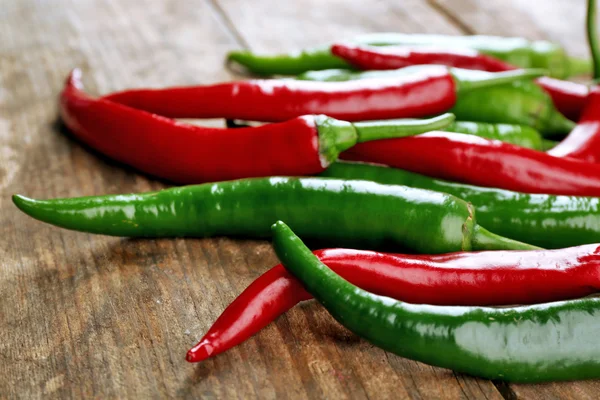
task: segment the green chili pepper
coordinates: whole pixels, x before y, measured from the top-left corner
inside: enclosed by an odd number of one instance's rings
[[[458,120],[524,125],[533,127],[544,135],[561,135],[570,132],[576,124],[564,117],[555,107],[549,95],[534,82],[526,79],[498,85],[478,88],[477,82],[490,76],[490,72],[468,70],[457,68],[450,68],[457,84],[457,101],[452,110]],[[321,81],[342,81],[364,79],[383,78],[407,74],[419,68],[425,68],[429,66],[413,66],[397,70],[357,72],[349,70],[334,70],[312,71],[299,75],[297,79]]]
[[[421,34],[379,33],[359,36],[349,41],[353,43],[376,46],[399,45],[414,46],[429,45],[454,48],[470,48],[495,57],[509,63],[522,68],[543,68],[548,70],[551,77],[561,78],[588,73],[592,70],[590,61],[567,56],[563,49],[556,44],[545,41],[531,41],[521,38],[511,38],[488,36],[452,36]],[[319,70],[335,68],[350,68],[349,64],[330,53],[330,44],[279,55],[261,55],[246,51],[234,51],[229,53],[228,60],[240,64],[253,73],[264,75],[296,75],[311,70]]]
[[[386,350],[407,358],[485,378],[519,382],[535,382],[557,380],[587,379],[600,377],[600,343],[597,338],[600,327],[600,299],[594,298],[511,308],[463,307],[409,304],[367,292],[343,279],[321,262],[282,221],[272,227],[274,248],[282,263],[327,310],[339,322],[357,335]]]
[[[391,139],[403,136],[410,136],[426,131],[423,129],[469,134],[489,139],[501,141],[536,150],[547,150],[555,146],[557,142],[541,138],[540,134],[533,128],[521,125],[482,123],[484,122],[456,121],[451,123],[447,122],[453,118],[453,114],[449,113],[440,116],[436,119],[432,118],[427,120],[417,119],[400,119],[357,122],[352,124],[359,133],[358,142],[369,140],[364,136],[369,134],[368,130],[372,129],[380,139],[386,132]],[[246,123],[232,120],[226,120],[227,127],[234,128],[251,126]],[[410,121],[414,121],[415,126],[411,127]]]
[[[16,195],[12,199],[22,211],[37,219],[68,229],[109,235],[140,237],[236,235],[254,237],[269,237],[271,223],[283,218],[306,237],[338,243],[377,247],[394,244],[425,253],[441,253],[461,250],[482,249],[530,249],[535,247],[498,236],[477,225],[472,205],[451,195],[402,186],[384,185],[366,181],[347,181],[324,178],[304,178],[270,177],[179,187],[143,194],[116,195],[48,200],[35,200]]]
[[[440,180],[394,168],[370,164],[343,162],[336,162],[319,176],[350,180],[368,180],[384,184],[401,185],[447,193],[472,203],[477,209],[477,221],[496,233],[517,240],[522,241],[546,248],[560,248],[585,244],[600,243],[600,198],[519,193],[500,189],[474,186]]]

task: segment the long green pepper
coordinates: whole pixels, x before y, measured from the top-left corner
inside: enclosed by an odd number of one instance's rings
[[[521,68],[542,68],[548,70],[551,77],[561,78],[588,73],[592,70],[590,61],[567,56],[564,50],[556,44],[545,41],[531,41],[521,38],[511,38],[479,35],[465,36],[454,36],[422,34],[379,33],[358,36],[350,40],[351,43],[376,46],[436,46],[444,48],[470,48],[492,56]],[[312,70],[320,70],[336,68],[351,68],[345,61],[331,54],[329,45],[324,45],[280,55],[265,55],[257,54],[247,51],[233,51],[228,54],[228,61],[238,63],[251,72],[262,75],[295,75]]]
[[[557,380],[591,379],[600,377],[600,299],[594,298],[510,308],[462,307],[422,305],[409,304],[367,292],[346,281],[317,259],[295,234],[281,221],[272,227],[274,248],[282,263],[328,311],[337,321],[356,334],[383,349],[407,358],[485,378],[517,382],[537,382]]]
[[[503,123],[529,126],[537,130],[545,136],[563,135],[569,133],[576,124],[564,117],[555,107],[549,95],[534,82],[529,80],[520,80],[505,84],[483,87],[477,87],[477,82],[490,76],[490,72],[450,68],[457,84],[457,98],[456,103],[450,111],[455,114],[457,120],[496,123]],[[391,77],[403,75],[420,68],[425,68],[429,66],[414,66],[395,70],[358,72],[342,69],[318,71],[311,71],[298,76],[298,79],[318,81],[342,81]]]
[[[600,243],[600,198],[521,193],[494,188],[480,187],[440,180],[399,169],[363,163],[336,162],[319,176],[341,179],[369,180],[383,184],[401,185],[447,193],[472,203],[477,209],[477,221],[496,233],[512,239],[522,241],[546,248],[560,248],[585,244]]]
[[[12,199],[21,210],[36,219],[69,229],[107,235],[137,237],[209,236],[228,235],[251,237],[269,237],[271,223],[283,218],[306,237],[338,244],[377,248],[393,245],[423,253],[443,253],[463,250],[506,249],[531,249],[536,247],[495,235],[477,224],[473,207],[464,201],[447,194],[402,186],[386,185],[365,181],[348,181],[325,178],[304,178],[270,177],[179,187],[142,194],[116,195],[47,200],[35,200],[16,195]]]

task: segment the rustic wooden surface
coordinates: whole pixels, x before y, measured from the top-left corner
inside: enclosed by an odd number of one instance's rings
[[[18,212],[9,199],[12,192],[37,197],[58,197],[144,191],[161,188],[165,185],[93,153],[66,136],[56,123],[56,97],[70,68],[81,66],[88,91],[98,94],[128,87],[177,85],[223,80],[232,77],[221,64],[227,50],[244,47],[262,51],[280,51],[372,31],[426,32],[454,34],[483,33],[553,39],[569,47],[576,56],[587,53],[583,32],[584,0],[437,0],[371,1],[315,0],[293,1],[199,0],[179,1],[57,0],[0,0],[0,398],[130,397],[135,398],[189,397],[248,398],[532,398],[597,398],[600,386],[596,381],[538,385],[508,385],[473,378],[417,363],[383,352],[344,330],[315,303],[300,305],[240,347],[198,366],[186,363],[183,356],[222,311],[254,278],[278,261],[268,242],[226,239],[127,240],[76,233],[41,224]]]

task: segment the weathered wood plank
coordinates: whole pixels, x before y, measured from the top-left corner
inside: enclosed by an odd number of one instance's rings
[[[512,0],[499,2],[480,0],[428,0],[450,18],[459,21],[459,25],[464,27],[463,32],[507,36],[522,36],[530,39],[551,40],[563,45],[571,55],[583,57],[589,54],[585,37],[585,0]]]

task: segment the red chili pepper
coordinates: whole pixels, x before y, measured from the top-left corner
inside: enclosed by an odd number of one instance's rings
[[[558,250],[465,252],[436,255],[411,255],[379,253],[370,251],[335,249],[322,250],[314,252],[321,261],[350,282],[370,292],[417,304],[448,305],[490,305],[531,304],[582,297],[597,292],[600,287],[600,249],[598,245],[587,245]],[[311,298],[300,283],[281,264],[272,268],[256,280],[229,305],[197,345],[188,351],[186,359],[190,362],[197,362],[216,355],[246,340],[298,303]]]
[[[588,196],[600,196],[600,165],[585,162],[568,158],[558,158],[545,153],[494,140],[488,140],[474,136],[445,132],[429,132],[421,135],[399,139],[381,140],[360,144],[340,155],[342,159],[379,163],[438,178],[481,186],[501,188],[520,192]]]
[[[559,157],[568,157],[592,163],[600,163],[600,88],[594,87],[591,91],[588,98],[588,102],[577,125],[566,138],[553,148],[546,153]]]
[[[93,99],[81,91],[80,72],[76,70],[69,76],[61,96],[61,112],[63,120],[73,133],[84,142],[108,156],[157,176],[184,183],[194,183],[279,175],[294,176],[320,173],[332,162],[337,160],[339,153],[360,142],[392,137],[400,137],[442,128],[454,121],[453,114],[446,114],[429,119],[387,120],[382,123],[352,123],[320,115],[309,115],[298,117],[281,123],[236,129],[209,128],[185,124],[103,99]]]
[[[61,117],[75,136],[93,148],[110,157],[153,175],[183,183],[192,183],[271,175],[275,172],[282,175],[302,175],[318,172],[324,169],[319,156],[318,135],[313,116],[300,117],[286,122],[251,128],[227,129],[200,127],[181,123],[105,100],[92,98],[82,92],[81,73],[76,69],[68,78],[61,96]]]
[[[587,85],[574,82],[547,77],[539,77],[536,81],[551,98],[556,108],[566,117],[573,121],[579,121],[582,113],[587,103],[590,90]]]
[[[216,118],[241,119],[268,122],[284,121],[304,114],[324,114],[347,121],[355,121],[429,116],[448,111],[456,101],[455,82],[447,67],[441,66],[416,73],[391,79],[380,79],[339,82],[318,82],[298,80],[250,80],[229,82],[211,85],[172,88],[152,90],[148,89],[130,90],[109,95],[104,99],[171,118]]]
[[[502,61],[472,49],[441,48],[430,46],[422,46],[418,47],[412,46],[360,46],[349,44],[334,44],[331,48],[331,52],[361,70],[385,70],[402,68],[413,65],[432,64],[438,64],[460,68],[482,70],[493,72],[509,71],[516,68]]]
[[[495,58],[470,49],[454,49],[423,47],[389,46],[361,46],[345,44],[334,44],[331,49],[332,53],[358,68],[365,70],[383,70],[403,68],[407,66],[425,64],[440,64],[453,67],[482,70],[497,72],[512,70],[519,68]],[[536,82],[549,94],[558,110],[569,119],[577,121],[586,103],[589,90],[587,85],[547,77],[537,78]]]

